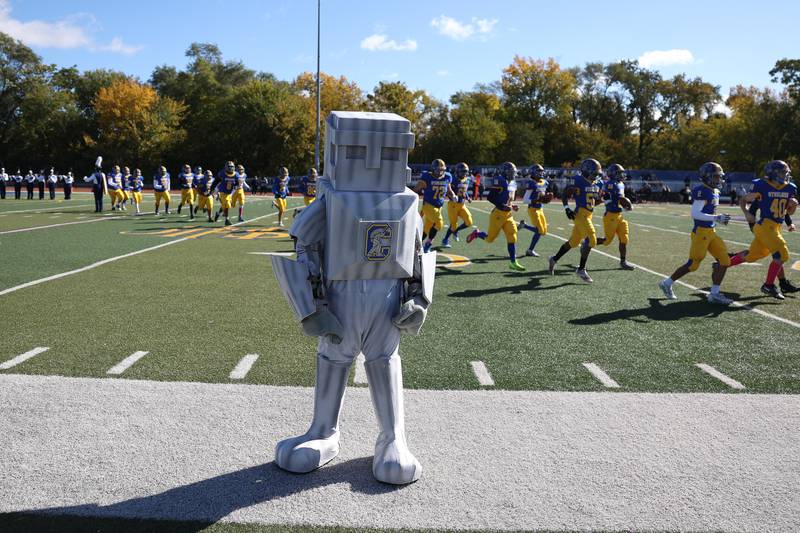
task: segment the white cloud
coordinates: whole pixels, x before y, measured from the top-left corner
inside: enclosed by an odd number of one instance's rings
[[[686,49],[672,49],[670,50],[660,50],[648,51],[641,55],[638,59],[639,64],[646,68],[679,65],[684,65],[694,63],[695,59],[691,51]]]
[[[116,37],[109,43],[105,45],[100,45],[94,42],[88,31],[95,25],[94,17],[86,14],[69,17],[52,22],[40,20],[23,21],[13,18],[10,0],[0,0],[0,31],[5,33],[29,46],[33,47],[66,49],[81,48],[132,55],[139,51],[143,47],[124,44],[121,38]]]
[[[387,35],[379,33],[375,33],[362,40],[360,45],[362,49],[372,51],[415,51],[417,48],[417,42],[414,40],[407,40],[400,42],[388,39]]]
[[[450,72],[448,70],[444,69],[436,71],[436,75],[444,77],[449,76]]]
[[[125,55],[132,55],[140,51],[143,47],[139,45],[126,45],[120,37],[114,37],[109,44],[95,47],[95,49],[102,51],[107,51],[124,54]]]
[[[463,23],[451,17],[442,15],[431,20],[430,26],[437,29],[439,33],[452,39],[459,41],[463,41],[475,37],[484,38],[492,32],[498,21],[497,19],[480,19],[473,17],[469,23]]]

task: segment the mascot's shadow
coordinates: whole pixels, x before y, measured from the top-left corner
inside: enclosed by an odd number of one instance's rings
[[[200,531],[239,509],[289,496],[308,490],[335,484],[348,483],[353,491],[373,495],[391,493],[405,488],[379,482],[372,476],[372,456],[338,462],[337,460],[311,473],[299,475],[283,471],[273,462],[224,474],[148,496],[134,498],[105,506],[93,504],[30,510],[8,515],[0,521],[10,525],[11,529],[0,528],[4,531],[30,531],[32,526],[56,523],[60,521],[83,521],[86,525],[97,524],[96,519],[120,519],[135,520],[140,527],[139,531],[152,529],[146,527],[142,529],[142,521],[168,521],[163,524],[163,531],[183,533]],[[107,530],[121,531],[116,523]],[[24,529],[14,529],[15,522]],[[159,527],[152,527],[153,531],[162,531]],[[48,529],[35,527],[36,531]]]

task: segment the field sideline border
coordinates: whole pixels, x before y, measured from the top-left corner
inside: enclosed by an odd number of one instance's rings
[[[794,327],[800,329],[800,323],[781,317],[753,307],[747,304],[743,304],[734,300],[732,305],[751,311],[764,317],[772,319]],[[628,262],[639,270],[646,272],[662,278],[667,278],[669,275],[658,272],[633,262]],[[709,292],[688,283],[679,280],[674,282],[699,293],[706,295]],[[619,257],[594,248],[594,252],[612,259],[619,261]],[[548,231],[546,235],[565,242],[569,239]],[[492,214],[488,211],[475,207],[474,210],[487,214]]]

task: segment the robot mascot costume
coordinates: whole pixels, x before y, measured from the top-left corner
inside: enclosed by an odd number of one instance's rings
[[[327,117],[325,172],[319,180],[317,200],[300,212],[289,230],[296,243],[297,261],[273,255],[272,264],[279,283],[305,334],[319,337],[313,421],[306,434],[278,442],[275,455],[278,466],[293,473],[307,473],[331,461],[339,452],[339,416],[352,362],[359,353],[363,353],[370,392],[380,431],[375,447],[372,472],[377,480],[395,485],[414,482],[421,476],[421,466],[408,448],[405,436],[401,361],[398,352],[401,333],[418,334],[432,299],[436,253],[421,253],[421,220],[417,211],[418,196],[405,186],[411,174],[407,166],[408,150],[414,146],[414,134],[410,132],[410,122],[396,114],[334,111]]]

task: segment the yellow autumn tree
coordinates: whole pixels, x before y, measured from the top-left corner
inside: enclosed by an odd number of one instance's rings
[[[101,154],[109,161],[114,161],[145,168],[150,168],[159,164],[166,152],[185,138],[186,132],[179,126],[186,109],[184,105],[168,97],[159,96],[153,88],[128,79],[114,81],[110,86],[99,89],[93,101],[94,108],[98,122],[98,136],[96,145]]]

